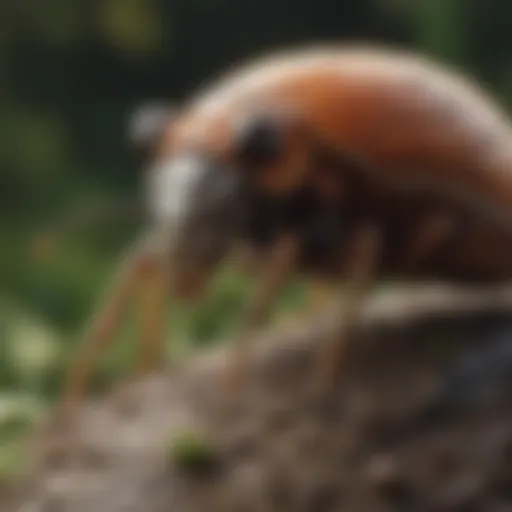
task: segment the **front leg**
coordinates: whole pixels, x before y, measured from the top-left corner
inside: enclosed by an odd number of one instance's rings
[[[381,251],[381,230],[377,225],[368,223],[357,229],[354,237],[348,246],[348,255],[345,266],[344,273],[346,280],[345,292],[336,310],[338,314],[333,336],[329,339],[321,349],[315,370],[316,374],[314,382],[315,388],[323,392],[330,388],[339,372],[342,359],[346,355],[354,329],[359,321],[363,303],[367,295],[367,291],[376,277]]]
[[[165,357],[166,322],[168,292],[171,271],[170,259],[165,251],[155,256],[152,263],[147,270],[145,278],[141,284],[141,292],[139,301],[141,330],[140,351],[136,370],[137,376],[143,376],[150,372],[158,369],[163,365]]]
[[[233,359],[228,370],[228,384],[232,390],[238,389],[243,377],[247,353],[250,343],[251,332],[254,328],[258,327],[266,320],[271,308],[275,303],[277,297],[289,280],[296,267],[299,255],[299,241],[294,235],[280,237],[271,250],[262,266],[262,273],[256,290],[249,304],[241,323],[240,334],[234,345]]]
[[[68,369],[61,406],[66,410],[78,404],[83,400],[94,366],[100,358],[111,345],[115,338],[114,336],[124,318],[130,304],[137,293],[139,284],[148,276],[148,267],[152,267],[154,263],[150,241],[145,237],[135,243],[124,257],[120,268],[106,291],[104,299],[91,322],[87,333],[81,346]]]

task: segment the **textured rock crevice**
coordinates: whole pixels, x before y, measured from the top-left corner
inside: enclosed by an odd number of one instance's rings
[[[297,333],[264,335],[251,354],[247,378],[230,406],[226,402],[223,372],[230,353],[227,347],[196,357],[178,371],[123,387],[115,394],[81,411],[80,427],[68,432],[51,428],[39,439],[44,455],[23,494],[25,509],[18,503],[12,511],[87,512],[132,512],[339,511],[440,511],[465,510],[500,511],[512,508],[512,293],[511,289],[466,290],[433,287],[383,291],[367,304],[357,342],[344,363],[335,387],[321,399],[311,394],[314,363],[336,315],[328,312]],[[171,447],[184,431],[194,431],[211,446],[213,464],[205,471],[186,471],[176,463]]]

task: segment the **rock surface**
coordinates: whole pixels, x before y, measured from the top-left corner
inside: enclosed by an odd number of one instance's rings
[[[512,509],[512,290],[473,291],[431,287],[423,289],[386,290],[367,303],[357,341],[352,341],[334,386],[324,395],[313,394],[314,363],[336,315],[327,313],[293,334],[263,334],[251,352],[246,377],[237,386],[227,387],[223,376],[230,349],[224,348],[196,357],[177,371],[124,386],[101,402],[84,408],[75,427],[51,426],[37,440],[43,451],[37,469],[19,491],[20,498],[7,512],[289,512],[470,511],[503,512]],[[209,465],[191,468],[179,464],[174,450],[184,432],[195,432],[211,449]]]

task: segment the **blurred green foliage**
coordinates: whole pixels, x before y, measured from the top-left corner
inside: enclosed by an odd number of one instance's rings
[[[189,0],[4,0],[0,5],[0,279],[0,439],[11,439],[13,422],[31,422],[56,396],[65,366],[87,318],[115,266],[117,256],[134,234],[141,219],[106,219],[92,227],[66,236],[51,261],[37,264],[30,260],[27,250],[31,236],[52,221],[84,204],[93,209],[100,201],[137,200],[138,168],[124,140],[125,118],[135,106],[148,100],[164,98],[177,101],[215,72],[232,63],[285,44],[323,40],[363,39],[396,43],[425,50],[446,61],[467,69],[499,94],[504,104],[512,100],[512,3],[504,0]],[[203,344],[231,332],[249,284],[228,270],[221,273],[209,294],[193,307],[181,304],[169,317],[170,340],[183,347]],[[135,357],[137,330],[134,319],[124,330],[109,359],[103,362],[95,387],[100,388],[129,367]],[[297,306],[303,298],[301,283],[291,286],[281,304],[286,310]],[[18,403],[18,410],[1,404]]]

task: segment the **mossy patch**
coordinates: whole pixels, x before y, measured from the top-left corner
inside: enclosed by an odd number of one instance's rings
[[[190,430],[182,432],[170,440],[169,445],[169,456],[173,464],[180,470],[192,475],[200,476],[209,473],[218,466],[219,458],[219,454],[210,440],[202,433]]]

